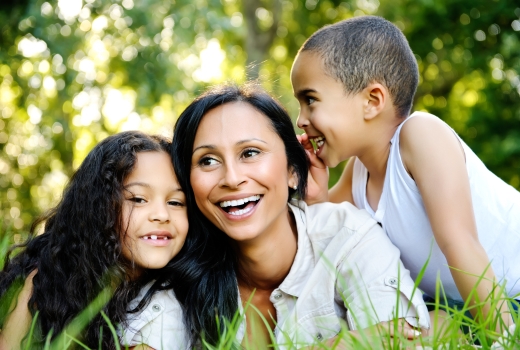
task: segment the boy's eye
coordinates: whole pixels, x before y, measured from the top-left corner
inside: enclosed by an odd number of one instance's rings
[[[242,157],[246,158],[250,158],[260,153],[261,152],[255,149],[247,149],[242,153]]]
[[[217,160],[213,158],[209,157],[203,157],[203,158],[199,160],[198,165],[201,166],[209,166],[217,164]]]
[[[316,100],[314,98],[310,97],[306,97],[307,103],[309,105],[313,104]]]

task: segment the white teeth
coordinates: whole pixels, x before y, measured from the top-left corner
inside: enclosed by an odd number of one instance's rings
[[[260,195],[256,195],[236,200],[226,201],[220,202],[219,206],[220,205],[223,208],[231,206],[235,206],[242,205],[251,201],[257,201],[260,199]],[[240,214],[236,214],[234,215],[238,215]]]
[[[231,212],[228,213],[235,216],[239,216],[247,213],[249,212],[254,208],[248,207],[250,208],[246,208]]]
[[[142,238],[145,240],[167,240],[170,239],[166,236],[163,236],[159,237],[156,235],[152,235],[148,236],[143,236]]]
[[[321,137],[317,137],[313,139],[315,141],[316,145],[318,148],[322,147],[325,141],[325,138],[320,136]]]

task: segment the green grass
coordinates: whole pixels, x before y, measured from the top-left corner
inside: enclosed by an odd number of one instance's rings
[[[514,333],[504,338],[492,330],[500,320],[489,317],[480,323],[476,323],[472,318],[466,315],[470,308],[467,302],[461,309],[446,309],[450,320],[441,325],[441,317],[434,318],[432,326],[434,330],[433,334],[426,337],[422,336],[412,341],[405,339],[401,336],[390,337],[388,330],[382,328],[369,334],[362,332],[358,338],[351,337],[347,328],[343,327],[338,336],[349,349],[415,349],[421,346],[425,349],[474,349],[476,343],[484,349],[489,349],[493,342],[499,341],[503,345],[503,349],[520,349],[520,328],[516,329]],[[78,338],[78,336],[91,319],[100,312],[110,297],[112,291],[104,290],[84,311],[73,320],[65,330],[51,341],[51,333],[47,336],[44,350],[58,350],[72,348],[70,347],[88,349]],[[235,337],[243,320],[243,316],[237,313],[233,319],[226,322],[223,326],[220,340],[217,345],[209,345],[203,341],[204,349],[219,350],[233,349],[235,345]],[[0,234],[0,267],[2,267],[7,249],[13,244],[11,232],[4,229]],[[38,315],[36,313],[32,326],[22,349],[31,349],[31,340]],[[439,285],[435,306],[435,315],[441,314],[439,296],[444,294]],[[114,339],[117,339],[116,326],[111,324],[110,320],[103,314]],[[318,342],[314,344],[314,349],[321,349],[325,350],[341,348],[337,346],[328,347]],[[517,314],[512,314],[516,324],[520,321]],[[251,346],[246,344],[245,349],[256,349],[253,342]],[[503,300],[489,300],[494,306]],[[286,348],[296,348],[289,340]],[[267,323],[267,320],[260,317],[261,322]],[[246,308],[255,308],[247,303]],[[277,344],[270,348],[278,349]],[[271,338],[274,339],[274,335],[271,331]],[[421,272],[419,279],[423,276]],[[511,299],[509,303],[515,302]],[[460,330],[464,328],[466,332]]]

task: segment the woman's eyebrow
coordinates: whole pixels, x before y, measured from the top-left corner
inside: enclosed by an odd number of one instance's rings
[[[236,145],[240,145],[251,141],[258,141],[267,144],[267,142],[263,140],[256,138],[249,138],[251,139],[246,139],[236,142]],[[217,148],[215,145],[202,145],[195,148],[194,149],[192,153],[193,155],[197,150],[202,149],[208,149],[213,150]]]
[[[210,150],[216,149],[216,146],[212,145],[202,145],[200,146],[199,146],[195,148],[194,149],[192,153],[193,155],[197,150],[202,149],[212,149]]]

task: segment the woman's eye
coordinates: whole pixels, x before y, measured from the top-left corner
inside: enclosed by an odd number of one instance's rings
[[[217,164],[217,160],[213,158],[209,157],[205,157],[201,159],[200,159],[198,163],[199,166],[209,166]]]
[[[261,152],[255,149],[248,149],[244,151],[242,155],[245,158],[249,158],[254,156],[260,153]]]
[[[307,103],[309,105],[313,104],[316,100],[314,98],[310,97],[306,97]]]

